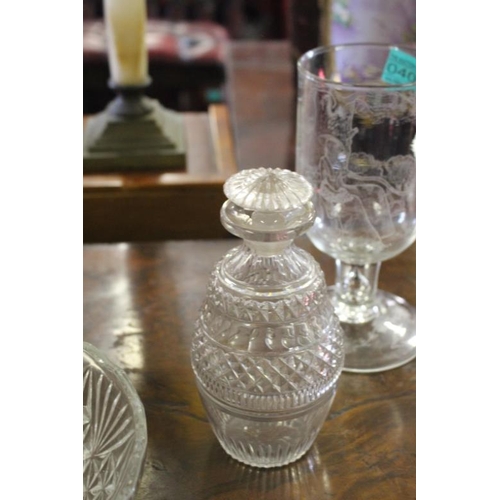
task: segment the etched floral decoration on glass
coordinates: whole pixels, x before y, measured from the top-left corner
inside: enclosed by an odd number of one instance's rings
[[[371,44],[353,44],[316,48],[304,54],[298,62],[298,80],[296,170],[310,181],[314,189],[314,203],[317,213],[314,225],[308,232],[308,237],[317,248],[332,257],[336,263],[336,282],[331,288],[332,299],[345,334],[345,370],[356,372],[375,372],[401,366],[416,356],[415,309],[402,298],[378,289],[378,279],[381,263],[398,255],[410,246],[416,238],[416,164],[414,147],[416,130],[416,108],[415,49],[409,46],[400,47]]]
[[[314,221],[311,185],[299,174],[287,170],[259,168],[242,171],[228,179],[223,188],[228,199],[221,209],[221,221],[226,229],[244,241],[229,252],[215,265],[194,332],[192,347],[192,364],[199,392],[214,432],[225,451],[234,458],[249,465],[264,467],[280,466],[296,460],[310,448],[323,424],[332,404],[343,362],[342,333],[326,288],[323,272],[310,254],[296,246],[293,240],[308,229]]]

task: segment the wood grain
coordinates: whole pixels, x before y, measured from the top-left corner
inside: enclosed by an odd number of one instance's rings
[[[405,500],[415,498],[415,389],[416,365],[414,361],[400,368],[374,375],[342,374],[338,391],[327,420],[311,450],[296,463],[277,469],[256,469],[238,463],[225,454],[212,432],[197,393],[190,365],[190,339],[212,267],[225,252],[239,243],[235,240],[216,240],[84,245],[84,338],[105,352],[126,371],[144,403],[148,425],[148,448],[144,472],[136,500],[238,500],[242,498],[268,500],[322,499],[371,500]],[[415,244],[404,253],[382,265],[380,287],[399,294],[415,305]],[[301,238],[299,244],[313,253],[323,268],[328,282],[333,282],[334,264],[312,247],[308,240]]]

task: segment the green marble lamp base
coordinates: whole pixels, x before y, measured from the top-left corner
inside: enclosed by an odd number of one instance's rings
[[[84,131],[83,148],[83,173],[125,170],[183,170],[186,166],[186,152],[182,114],[165,108],[158,101],[143,96],[143,87],[116,88],[118,95],[107,107],[104,111],[89,119]]]

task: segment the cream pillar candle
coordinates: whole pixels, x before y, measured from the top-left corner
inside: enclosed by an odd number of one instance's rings
[[[148,81],[148,58],[146,44],[146,24],[147,20],[146,9],[146,0],[104,0],[104,13],[106,28],[108,59],[112,82],[116,85],[142,85]]]

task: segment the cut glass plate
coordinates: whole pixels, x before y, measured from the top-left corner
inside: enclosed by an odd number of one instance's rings
[[[144,408],[137,392],[124,372],[114,364],[101,352],[89,343],[84,343],[83,350],[83,500],[129,500],[134,497],[142,471],[147,444],[147,429]]]

